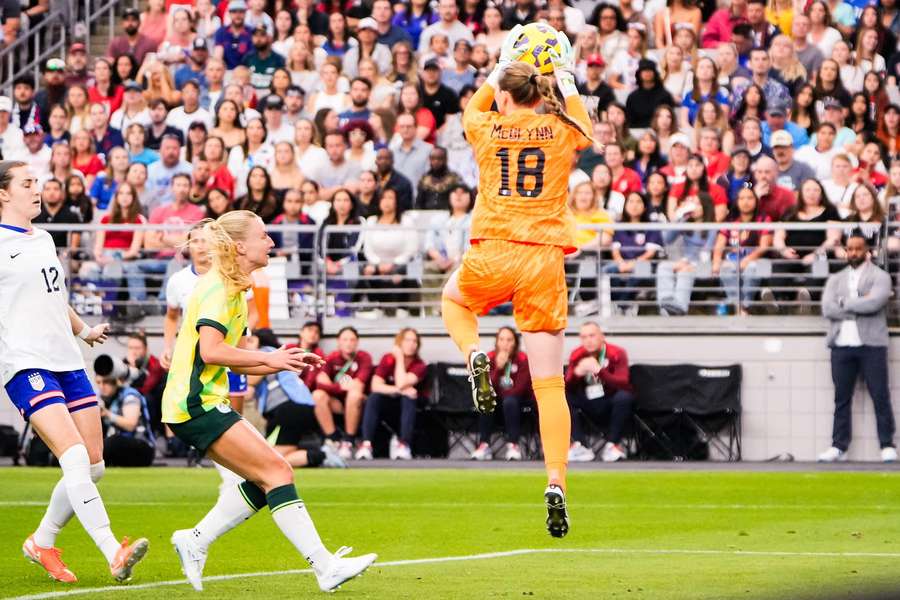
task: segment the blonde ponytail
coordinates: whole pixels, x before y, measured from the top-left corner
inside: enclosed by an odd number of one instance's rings
[[[238,263],[237,242],[245,240],[250,223],[259,218],[255,213],[243,210],[238,210],[223,214],[217,219],[208,219],[203,222],[203,232],[208,244],[213,267],[217,271],[224,281],[229,295],[248,289],[252,286],[252,279],[250,274],[243,271]]]
[[[521,62],[514,62],[505,69],[498,82],[499,89],[508,92],[516,105],[525,106],[532,106],[543,100],[547,113],[555,116],[568,126],[575,129],[592,142],[594,141],[589,133],[583,130],[579,124],[566,114],[562,104],[556,96],[552,80],[547,76],[540,74],[534,66]]]

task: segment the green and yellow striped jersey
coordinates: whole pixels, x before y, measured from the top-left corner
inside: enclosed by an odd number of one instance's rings
[[[213,327],[222,333],[227,344],[236,347],[246,328],[248,310],[244,291],[229,296],[226,287],[219,273],[214,268],[198,280],[189,300],[175,346],[171,365],[162,401],[162,421],[168,423],[181,423],[202,415],[220,405],[229,405],[228,369],[224,366],[204,364],[199,349],[199,329],[203,326]]]

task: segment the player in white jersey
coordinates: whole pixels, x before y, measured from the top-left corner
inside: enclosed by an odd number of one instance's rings
[[[207,242],[202,234],[202,230],[205,220],[195,224],[188,233],[188,248],[191,264],[171,276],[166,286],[167,311],[164,322],[164,349],[161,359],[161,366],[168,371],[171,365],[172,353],[181,318],[186,310],[189,300],[199,278],[211,269],[211,260],[207,248]],[[231,406],[236,412],[241,413],[244,399],[247,393],[247,379],[245,375],[233,375],[229,371],[230,397]],[[222,478],[220,488],[242,482],[243,478],[215,462],[212,463]],[[251,290],[246,295],[248,302],[248,328],[252,329],[258,318]]]
[[[128,581],[134,566],[147,553],[148,541],[143,537],[130,544],[126,538],[120,543],[112,533],[108,516],[95,484],[104,472],[102,430],[97,398],[85,371],[84,361],[75,339],[79,337],[91,346],[106,341],[108,323],[89,327],[69,306],[64,271],[51,236],[45,231],[31,227],[31,222],[41,213],[41,196],[36,179],[23,161],[0,161],[0,378],[11,400],[59,461],[64,474],[53,490],[48,508],[38,528],[23,544],[23,552],[26,558],[42,566],[56,581],[73,582],[77,579],[61,560],[61,551],[55,547],[56,536],[74,514],[105,557],[115,580]]]

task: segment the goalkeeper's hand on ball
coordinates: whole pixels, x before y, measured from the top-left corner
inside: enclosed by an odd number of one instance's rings
[[[548,50],[554,69],[554,75],[556,79],[557,85],[563,97],[567,98],[578,94],[574,73],[574,53],[568,38],[565,33],[560,32],[557,37],[559,43],[558,50],[552,48]]]
[[[527,50],[527,47],[523,46],[517,48],[516,44],[523,28],[521,24],[514,27],[507,35],[501,47],[500,56],[493,70],[486,80],[495,90],[499,88],[499,79],[505,69],[511,64],[519,60]]]

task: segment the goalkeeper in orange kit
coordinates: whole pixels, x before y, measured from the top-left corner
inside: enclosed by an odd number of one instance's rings
[[[477,316],[495,306],[512,300],[517,327],[523,332],[539,414],[539,424],[548,478],[545,499],[548,511],[547,528],[553,537],[565,537],[569,527],[565,496],[567,458],[571,426],[563,379],[563,345],[567,316],[567,292],[564,269],[564,255],[575,251],[575,222],[567,207],[569,173],[576,151],[592,145],[590,119],[576,89],[572,70],[573,52],[565,34],[558,34],[555,47],[550,49],[556,83],[566,103],[564,108],[556,96],[551,78],[540,74],[533,66],[517,61],[527,49],[515,47],[522,26],[516,27],[506,37],[497,66],[467,106],[462,119],[466,136],[473,147],[480,173],[479,190],[472,221],[471,245],[460,268],[453,274],[443,290],[442,307],[444,323],[454,341],[467,358],[474,404],[479,413],[492,412],[497,401],[489,379],[489,358],[479,347]],[[494,101],[500,112],[489,110]]]

